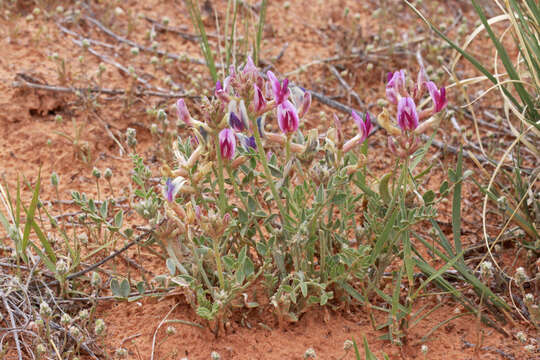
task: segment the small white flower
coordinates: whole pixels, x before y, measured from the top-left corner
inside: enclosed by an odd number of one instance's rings
[[[515,275],[517,283],[520,284],[528,280],[528,278],[524,268],[522,267],[518,267],[515,272]]]
[[[315,359],[316,357],[316,353],[314,349],[313,348],[309,348],[305,351],[304,355],[304,359]]]

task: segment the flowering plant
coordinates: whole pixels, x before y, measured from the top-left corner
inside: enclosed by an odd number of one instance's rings
[[[240,70],[231,67],[226,78],[216,84],[213,99],[203,98],[198,116],[192,116],[182,98],[176,105],[178,117],[191,129],[191,136],[174,142],[175,161],[162,167],[165,181],[157,224],[156,237],[167,251],[170,281],[185,289],[189,302],[216,333],[223,328],[233,308],[248,308],[260,306],[255,300],[263,288],[280,325],[295,320],[311,306],[348,301],[367,302],[373,297],[385,270],[395,256],[403,256],[397,246],[415,223],[435,216],[431,198],[423,199],[421,204],[410,202],[405,205],[401,191],[412,183],[409,177],[389,175],[379,180],[368,180],[366,143],[373,128],[370,114],[350,113],[357,129],[353,136],[347,137],[340,120],[334,115],[334,124],[321,137],[316,129],[305,129],[302,122],[311,105],[311,94],[285,80],[281,81],[269,70],[264,78],[249,58]],[[402,164],[404,155],[411,156],[418,145],[416,135],[419,128],[427,129],[432,120],[419,124],[429,113],[417,113],[416,103],[425,87],[428,91],[431,85],[423,85],[414,90],[414,96],[408,96],[403,71],[392,75],[387,90],[388,97],[397,107],[397,125],[391,124],[389,112],[385,109],[378,119],[393,137],[404,137],[399,143],[402,148],[395,152],[397,164]],[[439,112],[444,106],[444,89],[435,89],[436,103],[432,112]]]

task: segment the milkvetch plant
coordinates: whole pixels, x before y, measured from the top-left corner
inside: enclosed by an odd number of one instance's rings
[[[155,219],[147,218],[157,226],[155,237],[167,252],[171,283],[184,288],[190,303],[216,334],[223,329],[234,308],[250,308],[259,306],[252,294],[255,288],[265,293],[280,325],[296,321],[309,307],[355,301],[365,305],[382,301],[393,305],[389,308],[370,305],[389,313],[389,338],[399,340],[405,333],[403,319],[411,316],[412,303],[408,300],[402,305],[397,297],[403,277],[408,279],[409,299],[419,294],[413,279],[415,245],[410,241],[412,225],[435,218],[435,192],[423,190],[418,182],[423,173],[414,176],[413,172],[430,145],[421,141],[419,134],[427,131],[439,122],[437,115],[446,107],[445,89],[439,89],[422,74],[411,87],[403,70],[390,75],[387,92],[391,105],[377,117],[390,136],[390,154],[396,159],[393,171],[380,179],[371,178],[366,159],[368,139],[373,127],[370,114],[350,113],[356,125],[353,136],[346,134],[339,119],[322,135],[315,129],[298,130],[311,104],[311,94],[268,71],[264,78],[249,58],[241,69],[231,67],[227,77],[215,84],[214,97],[201,99],[200,111],[189,110],[183,99],[176,103],[178,117],[190,128],[190,134],[174,143],[175,160],[163,165],[162,199],[156,203]],[[385,294],[381,281],[396,258],[404,261],[405,269],[393,273],[396,289],[393,294]],[[425,109],[422,104],[430,98],[433,106]]]

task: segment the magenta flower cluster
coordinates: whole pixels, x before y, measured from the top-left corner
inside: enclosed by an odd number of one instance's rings
[[[275,109],[278,126],[282,133],[289,135],[297,131],[300,119],[307,111],[311,104],[311,94],[298,88],[290,89],[288,78],[280,82],[272,71],[267,72],[267,81],[263,78],[249,56],[241,71],[237,72],[234,67],[230,68],[229,74],[223,82],[217,81],[214,93],[215,98],[219,100],[228,122],[228,127],[220,130],[218,135],[219,141],[220,154],[223,159],[230,160],[234,158],[236,150],[236,143],[238,139],[244,148],[256,148],[256,142],[253,135],[256,130],[263,136],[261,116]],[[191,117],[184,101],[180,99],[177,103],[177,116],[189,126],[198,125]],[[253,129],[251,125],[251,119],[257,119],[257,129]]]
[[[392,104],[397,105],[397,112],[396,117],[399,128],[404,132],[410,132],[415,130],[419,125],[420,121],[434,115],[444,109],[447,105],[446,92],[444,86],[440,89],[431,81],[425,81],[424,69],[421,69],[416,83],[412,90],[407,87],[405,71],[401,70],[388,74],[388,81],[386,87],[386,94],[387,98]],[[427,89],[431,97],[433,104],[431,108],[424,111],[418,112],[416,104],[422,97],[426,89]]]

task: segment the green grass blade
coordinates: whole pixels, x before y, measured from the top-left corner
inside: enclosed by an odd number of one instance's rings
[[[462,147],[458,154],[456,170],[455,177],[456,175],[456,182],[453,193],[452,212],[452,224],[453,238],[455,245],[455,252],[462,254],[461,231],[461,194],[462,184],[463,168]],[[464,259],[459,260],[464,264]]]
[[[448,262],[438,270],[429,276],[418,288],[412,297],[413,300],[417,297],[418,293],[426,286],[435,279],[439,277],[454,265],[457,261],[461,259],[463,255],[463,252],[460,252],[460,253]]]
[[[259,22],[258,24],[256,40],[254,52],[255,52],[254,57],[254,62],[257,67],[259,65],[260,55],[260,46],[262,38],[262,34],[265,20],[267,4],[267,0],[262,0],[260,12],[259,17]]]
[[[515,68],[509,57],[507,51],[497,38],[494,33],[484,13],[475,0],[472,0],[473,6],[484,26],[491,40],[497,49],[498,55],[504,66],[511,80],[515,80],[513,83],[515,89],[524,103],[527,105],[527,110],[533,119],[538,119],[539,114],[536,111],[534,107],[534,102],[529,93],[525,89]],[[535,122],[531,121],[534,126]],[[537,123],[536,126],[540,127]]]
[[[54,263],[57,261],[55,253],[52,247],[52,246],[39,226],[35,221],[36,220],[32,220],[32,227],[44,249],[49,259]]]
[[[363,341],[364,343],[365,359],[368,360],[377,360],[376,356],[372,353],[369,347],[367,340],[364,335]]]
[[[213,54],[207,37],[205,28],[200,11],[198,0],[185,0],[186,6],[188,9],[192,23],[197,31],[200,38],[199,43],[211,76],[214,82],[214,83],[218,81],[218,77]]]
[[[421,12],[417,9],[407,0],[405,2],[426,24],[442,38],[453,48],[457,51],[464,57],[495,85],[497,85],[499,82],[477,59],[468,52],[464,50],[456,44],[451,40],[433,24],[423,16]],[[512,103],[517,107],[519,111],[522,111],[522,106],[512,94],[503,86],[501,89]],[[540,124],[534,124],[534,126],[540,129]]]
[[[29,209],[26,213],[26,222],[23,233],[23,237],[21,243],[21,252],[20,254],[26,264],[28,261],[26,254],[26,249],[29,243],[29,238],[33,220],[34,220],[35,212],[36,211],[39,198],[40,182],[40,173],[38,173],[38,177]]]

